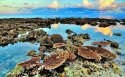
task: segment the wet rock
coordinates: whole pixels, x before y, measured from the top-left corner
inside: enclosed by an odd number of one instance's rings
[[[119,24],[124,25],[125,25],[125,22],[122,22]]]
[[[36,51],[34,50],[32,50],[28,52],[27,55],[28,56],[35,56],[36,55]]]
[[[1,37],[0,40],[0,45],[8,45],[6,44],[12,43],[13,39],[14,38],[8,37]]]
[[[83,43],[81,42],[74,42],[72,43],[76,46],[83,46]]]
[[[41,62],[40,64],[41,57],[39,56],[37,57],[33,57],[30,59],[24,62],[17,64],[18,65],[24,67],[22,68],[26,68],[29,69],[37,66],[41,66]]]
[[[119,36],[123,36],[122,35],[121,33],[113,33],[113,35]]]
[[[10,37],[14,37],[13,38],[18,36],[18,31],[15,29],[13,29],[9,31],[8,34]]]
[[[102,27],[109,27],[110,25],[110,24],[106,22],[102,22],[97,26]]]
[[[109,68],[110,66],[110,64],[108,63],[106,63],[104,64],[103,65],[104,68]]]
[[[83,39],[90,39],[90,35],[87,33],[85,34],[80,34],[78,35],[82,36]]]
[[[61,35],[57,34],[53,34],[51,37],[51,40],[55,43],[62,43],[63,41],[63,37]]]
[[[50,70],[50,69],[54,69],[62,65],[66,60],[67,59],[62,58],[55,54],[52,55],[45,60],[43,64],[45,67],[45,69]]]
[[[40,46],[43,46],[52,47],[53,43],[52,38],[51,40],[51,36],[44,36],[39,38]]]
[[[101,59],[101,57],[98,53],[94,52],[91,50],[84,47],[79,47],[78,49],[78,53],[76,53],[86,59],[93,59],[97,62],[99,62]]]
[[[83,46],[101,55],[102,57],[107,59],[108,60],[112,60],[117,58],[118,56],[115,54],[106,49],[99,47],[87,46]]]
[[[111,42],[111,45],[110,46],[114,48],[118,48],[119,46],[120,45],[116,42]]]
[[[65,47],[67,45],[64,43],[54,43],[53,46],[53,48],[58,48]]]
[[[67,28],[66,33],[69,34],[74,33],[72,30],[68,29]]]
[[[110,45],[110,42],[105,42],[102,41],[98,42],[94,42],[92,43],[93,45],[104,46]]]
[[[112,21],[109,21],[108,24],[115,26],[117,25],[116,22]]]
[[[43,36],[47,34],[45,31],[41,30],[34,30],[28,33],[30,34],[27,35],[27,39],[32,40],[36,39],[40,36],[42,35]]]
[[[67,60],[71,60],[69,61],[74,60],[75,60],[76,56],[72,51],[69,51],[61,49],[57,49],[55,52],[55,54],[56,54],[60,57],[58,58],[63,58]]]
[[[21,35],[21,37],[19,37],[19,41],[23,42],[27,41],[27,36],[25,35]]]
[[[24,71],[24,68],[22,66],[18,66],[18,64],[13,70],[7,73],[6,77],[19,77],[22,72]]]
[[[88,24],[92,25],[90,26],[95,26],[99,24],[95,21],[89,21]]]
[[[39,56],[43,57],[44,54],[42,54],[46,51],[46,47],[45,46],[41,46],[40,48],[39,46]]]

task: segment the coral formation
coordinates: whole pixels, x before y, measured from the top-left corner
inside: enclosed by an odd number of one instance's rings
[[[65,47],[67,45],[64,43],[55,43],[54,45],[53,43],[53,48],[58,48]]]
[[[36,51],[34,50],[32,50],[28,52],[27,55],[28,56],[35,56],[36,55]]]
[[[91,50],[84,47],[79,47],[78,49],[78,53],[76,53],[84,58],[89,59],[95,59],[96,62],[99,62],[101,59],[101,57],[98,53],[94,52]]]
[[[111,67],[116,74],[120,74],[120,70],[119,69],[115,64],[110,64],[107,60],[104,64],[101,60],[102,60],[102,57],[108,59],[112,60],[116,58],[117,56],[111,52],[106,49],[99,47],[87,46],[83,46],[83,44],[84,40],[89,39],[90,39],[90,35],[88,33],[84,34],[83,33],[79,34],[77,34],[69,29],[65,30],[68,35],[69,33],[68,38],[69,39],[63,40],[63,37],[59,34],[48,35],[45,31],[41,30],[34,30],[34,28],[43,27],[50,27],[50,24],[56,23],[60,22],[66,24],[66,23],[83,25],[84,24],[90,24],[94,26],[98,24],[97,22],[102,22],[98,25],[101,27],[106,27],[111,25],[112,24],[116,24],[114,23],[118,20],[113,20],[111,19],[112,22],[108,22],[111,20],[99,19],[91,19],[87,18],[83,19],[79,18],[56,18],[57,20],[56,22],[55,19],[45,19],[47,20],[36,18],[35,20],[31,19],[27,20],[24,19],[20,20],[19,18],[17,22],[22,21],[20,22],[27,23],[25,26],[20,25],[19,27],[16,26],[22,23],[20,23],[14,26],[9,26],[11,27],[15,27],[16,29],[9,30],[3,31],[5,32],[0,31],[0,45],[7,44],[9,44],[11,40],[11,42],[24,41],[29,41],[33,40],[36,42],[40,43],[39,52],[37,55],[35,51],[31,51],[27,53],[27,55],[32,56],[31,59],[21,63],[17,64],[17,65],[12,72],[12,74],[8,73],[8,77],[9,75],[13,75],[9,77],[12,77],[58,77],[87,77],[91,76],[98,75],[97,77],[99,77],[98,73],[99,73],[106,70],[106,71],[111,69]],[[109,46],[113,47],[118,48],[119,44],[111,42],[93,42],[93,44],[106,46],[107,45],[112,44]],[[19,33],[23,33],[22,32],[24,28],[27,32],[29,30],[30,32],[19,40],[16,41],[16,38]],[[46,52],[49,53],[49,56],[44,55]],[[10,38],[7,36],[12,36],[13,38],[10,37]],[[90,20],[94,22],[92,22],[88,21]],[[3,27],[6,29],[6,26]],[[46,22],[46,25],[42,25],[45,24]],[[105,20],[104,21],[104,22],[101,21]],[[9,29],[8,26],[7,29]]]
[[[51,40],[55,43],[62,43],[63,41],[63,37],[61,35],[57,34],[53,34],[51,37]]]
[[[55,54],[52,55],[46,59],[42,65],[46,68],[44,69],[51,70],[49,69],[54,69],[60,66],[64,63],[66,59],[62,58]]]
[[[24,70],[24,68],[22,66],[16,65],[16,67],[5,76],[8,77],[18,77],[18,75],[20,75]]]
[[[17,64],[18,65],[23,67],[24,68],[30,68],[36,66],[40,66],[41,64],[40,63],[41,57],[32,57],[31,59],[21,63]]]
[[[112,53],[106,49],[99,47],[87,46],[83,46],[85,47],[92,50],[97,53],[101,55],[103,57],[107,59],[112,60],[118,57],[116,56],[118,55],[116,55]]]
[[[95,45],[99,45],[103,46],[110,45],[110,43],[108,42],[104,42],[100,41],[102,42],[94,42],[91,44]]]
[[[76,56],[73,52],[65,50],[66,51],[58,49],[55,53],[58,55],[59,55],[60,58],[65,58],[67,60],[73,60],[77,57]]]

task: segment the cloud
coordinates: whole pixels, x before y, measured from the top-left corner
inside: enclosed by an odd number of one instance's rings
[[[53,3],[48,6],[50,8],[59,8],[59,4],[57,0],[55,0],[52,2]]]
[[[88,7],[92,7],[94,5],[88,1],[90,0],[83,0],[83,6]]]
[[[0,5],[0,14],[26,14],[32,12],[29,10],[32,10],[23,6],[15,6],[12,4],[13,5],[5,4],[4,5]]]
[[[117,3],[117,1],[115,0],[95,0],[99,2],[98,8],[99,10],[103,10],[107,11],[106,10],[119,12],[118,11],[120,12],[120,9],[124,7],[125,9],[125,3],[124,2],[122,3]]]
[[[94,1],[90,0],[92,1],[86,0],[82,0],[82,4],[79,4],[76,6],[81,7],[82,7],[90,9],[90,10],[95,9],[99,11],[100,9],[100,11],[111,12],[122,12],[125,10],[123,10],[125,7],[125,2],[121,3],[119,3],[115,0],[92,0]]]
[[[114,4],[115,0],[98,0],[99,2],[99,9],[101,9],[101,10],[106,8],[115,7],[117,6],[115,5]]]

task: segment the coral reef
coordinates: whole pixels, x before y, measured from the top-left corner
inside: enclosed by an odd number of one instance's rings
[[[60,58],[65,58],[67,60],[73,60],[77,57],[76,56],[73,52],[65,50],[58,49],[55,53],[58,55],[59,55]]]
[[[47,34],[45,31],[41,30],[33,30],[32,32],[31,30],[27,36],[28,41],[29,40],[33,40],[37,38],[39,38],[37,37],[42,35],[43,36]]]
[[[63,41],[63,37],[61,35],[57,34],[53,34],[51,37],[51,40],[55,43],[62,43]]]
[[[99,62],[101,59],[101,57],[98,53],[94,52],[91,50],[84,47],[79,47],[78,49],[78,53],[76,53],[84,58],[89,59],[93,59],[97,62]]]
[[[99,47],[88,46],[84,46],[89,49],[90,49],[99,54],[103,57],[107,59],[112,60],[118,57],[116,56],[118,55],[116,55],[112,53],[106,49]]]
[[[46,59],[42,65],[46,68],[44,69],[51,70],[49,69],[54,69],[60,66],[64,63],[66,59],[62,58],[55,54],[52,55]]]
[[[96,45],[106,46],[111,44],[109,42],[105,42],[99,41],[101,42],[94,42],[91,44]]]
[[[24,70],[24,68],[22,66],[16,65],[16,67],[5,76],[8,77],[18,77]]]
[[[36,51],[34,50],[32,50],[28,52],[27,55],[28,56],[35,56],[36,55]]]
[[[41,46],[40,48],[39,46],[39,56],[43,57],[43,53],[46,51],[46,47],[45,46]]]
[[[29,68],[37,66],[38,66],[42,65],[40,63],[41,57],[32,57],[31,59],[26,61],[22,63],[16,64],[23,67],[24,68]]]
[[[50,28],[50,24],[56,23],[73,24],[83,25],[86,24],[90,24],[93,26],[98,25],[97,21],[98,22],[100,27],[107,27],[111,25],[115,25],[119,20],[113,19],[106,19],[92,18],[94,19],[87,18],[81,19],[83,18],[64,18],[44,19],[38,18],[32,19],[8,19],[2,23],[2,27],[0,24],[0,30],[1,28],[0,35],[0,45],[2,45],[12,43],[19,41],[30,41],[32,40],[36,42],[40,43],[39,51],[37,54],[36,52],[32,50],[27,53],[28,56],[32,56],[31,59],[21,63],[18,63],[14,69],[9,73],[8,72],[7,77],[100,77],[104,77],[103,74],[104,73],[109,76],[110,76],[109,70],[111,73],[115,73],[114,75],[118,77],[121,72],[119,68],[118,68],[116,64],[111,64],[110,62],[116,58],[118,57],[113,53],[106,49],[99,47],[87,46],[83,46],[84,39],[85,40],[90,40],[90,36],[88,33],[82,34],[84,33],[78,34],[77,34],[69,29],[65,30],[68,35],[68,39],[64,40],[62,36],[59,34],[55,34],[51,35],[47,34],[44,30],[35,30],[35,28],[47,27]],[[98,45],[105,46],[111,44],[110,46],[115,48],[119,48],[119,44],[114,42],[105,42],[99,41],[101,42],[93,42],[94,45]],[[22,34],[27,32],[25,31],[29,31],[29,33],[20,38],[17,38],[18,34]],[[105,62],[100,61],[104,58],[107,58]],[[8,22],[8,21],[12,20],[13,26]],[[45,55],[46,51],[50,55]],[[114,34],[117,35],[121,35],[119,34]],[[2,22],[3,20],[0,19]],[[113,70],[114,72],[110,71]],[[114,77],[113,74],[112,77]],[[54,20],[56,19],[57,21]]]
[[[53,43],[53,48],[58,48],[65,47],[67,45],[64,43],[55,43],[54,45]]]

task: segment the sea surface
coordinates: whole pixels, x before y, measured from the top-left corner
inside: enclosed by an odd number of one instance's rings
[[[117,51],[120,51],[122,54],[115,60],[118,64],[122,62],[125,62],[125,26],[121,25],[118,23],[117,22],[117,26],[113,26],[104,28],[96,27],[98,26],[92,27],[92,26],[88,24],[79,26],[80,25],[66,24],[53,24],[51,25],[51,29],[47,28],[39,28],[45,30],[48,34],[52,35],[53,34],[61,34],[64,38],[65,39],[67,38],[66,29],[70,29],[78,34],[83,33],[88,33],[90,35],[91,39],[87,41],[84,41],[84,46],[91,45],[92,42],[99,41],[111,40],[119,43],[120,45],[118,50]],[[22,42],[19,42],[14,44],[10,44],[7,46],[3,46],[5,47],[0,46],[0,77],[4,77],[7,72],[14,68],[17,63],[25,61],[31,57],[26,56],[26,53],[31,50],[36,50],[38,53],[38,49],[40,45],[39,43]],[[107,46],[108,47],[104,47],[114,53],[116,52],[116,50],[113,49]],[[122,72],[125,72],[125,66],[123,65],[120,66],[120,67],[122,70]],[[121,36],[116,36],[112,34],[114,33],[120,33],[123,35]],[[123,77],[125,77],[124,75]]]

